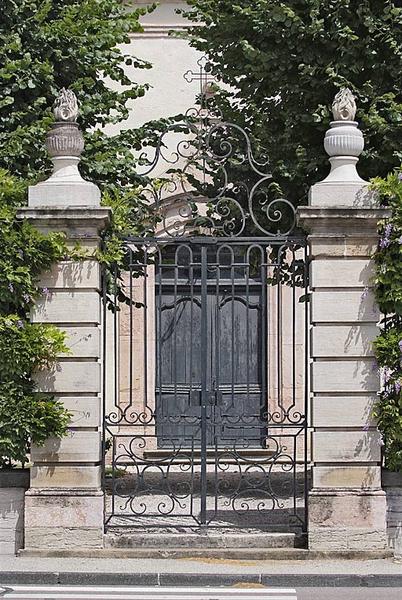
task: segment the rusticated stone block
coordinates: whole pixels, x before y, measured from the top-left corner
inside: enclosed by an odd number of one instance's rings
[[[101,399],[96,396],[90,396],[86,397],[82,396],[62,396],[58,398],[64,405],[66,409],[70,412],[71,416],[70,426],[76,429],[81,428],[90,428],[88,427],[97,428],[101,426]]]
[[[96,362],[71,362],[60,362],[53,368],[46,371],[40,371],[35,374],[35,380],[40,391],[54,393],[64,393],[68,394],[81,393],[100,393],[101,377],[100,364]]]
[[[101,461],[101,447],[100,432],[94,431],[69,431],[68,436],[61,439],[49,438],[43,446],[32,446],[31,458],[34,463],[46,463],[69,462],[83,463],[87,462],[94,463]]]
[[[32,322],[41,322],[71,324],[79,323],[86,324],[100,324],[100,300],[99,293],[94,291],[66,291],[56,291],[47,296],[39,298],[35,306],[32,310],[31,319]]]
[[[352,427],[358,427],[362,430],[366,426],[375,427],[375,421],[373,415],[373,408],[378,399],[376,395],[361,396],[348,395],[342,396],[315,396],[312,401],[312,426],[318,428],[337,428],[346,429]]]
[[[84,357],[85,358],[98,358],[100,355],[100,328],[96,326],[94,327],[63,327],[62,329],[66,334],[66,338],[65,342],[69,350],[68,354],[63,356],[78,358]]]
[[[365,360],[322,360],[318,362],[314,362],[312,366],[312,387],[315,393],[324,392],[332,393],[335,392],[357,392],[364,393],[377,392],[379,388],[379,376],[373,359]]]
[[[366,292],[364,290],[358,291],[320,291],[312,293],[312,319],[313,323],[339,323],[372,322],[376,323],[379,319],[379,310],[375,303],[374,295],[372,291]]]
[[[317,260],[312,262],[311,269],[311,286],[314,288],[344,288],[345,286],[352,287],[364,287],[371,285],[374,272],[374,268],[373,261],[356,259],[356,260],[329,259],[327,260]]]
[[[100,290],[100,266],[98,262],[93,260],[86,260],[82,261],[64,261],[54,264],[50,270],[41,274],[40,281],[41,287],[65,289],[86,288]]]
[[[313,487],[329,489],[338,488],[369,489],[381,489],[381,470],[379,466],[353,466],[346,464],[342,466],[316,466],[313,470]]]
[[[78,466],[72,465],[68,466],[55,464],[48,465],[36,465],[31,468],[31,488],[60,488],[64,489],[79,488],[99,489],[101,485],[101,466]]]
[[[316,462],[334,463],[357,462],[380,462],[381,458],[380,441],[380,435],[377,430],[363,431],[349,431],[340,429],[336,431],[317,431],[313,433],[313,460]]]
[[[25,530],[25,547],[34,549],[90,548],[99,548],[103,546],[103,492],[83,493],[57,490],[56,494],[48,490],[39,489],[35,490],[30,489],[26,495]]]
[[[343,550],[381,550],[387,548],[386,529],[386,508],[384,492],[343,491],[321,492],[313,489],[309,496],[309,549],[316,550],[336,551]]]
[[[378,335],[379,331],[375,323],[370,323],[358,324],[354,323],[347,325],[338,324],[336,325],[330,325],[318,324],[313,328],[311,337],[312,341],[311,354],[312,358],[318,358],[343,357],[347,358],[351,357],[374,356],[373,342]]]

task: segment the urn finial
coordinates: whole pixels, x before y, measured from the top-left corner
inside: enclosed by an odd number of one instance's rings
[[[53,107],[55,122],[46,136],[46,147],[53,163],[53,171],[49,179],[29,188],[29,206],[42,206],[48,203],[52,206],[100,206],[100,192],[96,185],[83,179],[79,171],[78,167],[84,147],[84,138],[77,122],[79,111],[78,102],[73,90],[62,88],[55,101]]]
[[[53,107],[53,111],[55,116],[56,122],[76,122],[79,112],[77,99],[75,94],[72,90],[63,88],[60,91],[60,92],[54,103]]]
[[[358,124],[354,119],[356,112],[356,106],[355,99],[349,88],[342,88],[335,96],[332,106],[334,120],[330,124],[330,128],[326,133],[324,141],[324,146],[326,151],[330,158],[331,170],[329,174],[322,183],[332,183],[337,182],[361,184],[363,181],[358,174],[356,167],[358,159],[364,148],[364,140],[362,132],[358,128]]]
[[[334,121],[354,121],[357,109],[354,95],[349,88],[341,88],[339,92],[335,96],[334,100],[332,104],[332,110]]]

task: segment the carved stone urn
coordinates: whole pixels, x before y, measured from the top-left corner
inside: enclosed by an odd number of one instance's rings
[[[47,135],[46,140],[46,147],[49,153],[52,158],[64,156],[80,157],[84,148],[84,139],[77,123],[61,122],[56,122]]]
[[[53,206],[100,206],[100,191],[94,184],[84,180],[79,171],[78,167],[84,147],[84,137],[77,124],[78,110],[78,103],[74,92],[63,88],[55,101],[53,109],[56,120],[46,137],[46,147],[53,163],[53,172],[48,180],[35,186],[31,186],[29,190],[29,206],[37,206],[45,204]]]
[[[328,155],[330,156],[331,170],[328,176],[323,183],[340,181],[347,182],[360,182],[364,181],[357,173],[356,166],[358,159],[364,148],[364,140],[362,132],[358,128],[358,123],[354,120],[356,112],[356,106],[355,99],[351,91],[347,88],[343,88],[336,95],[332,105],[332,110],[334,119],[330,124],[330,128],[326,133],[324,141],[324,147]]]

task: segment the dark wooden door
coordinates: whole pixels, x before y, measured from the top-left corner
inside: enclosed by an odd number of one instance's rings
[[[245,269],[221,269],[213,255],[205,277],[206,294],[202,295],[201,290],[202,275],[195,259],[192,269],[183,265],[172,270],[160,270],[158,283],[156,288],[157,328],[156,426],[159,447],[200,447],[201,427],[206,427],[207,443],[209,447],[222,446],[262,447],[266,434],[263,424],[264,400],[262,382],[265,338],[263,290],[261,281],[251,279]],[[208,398],[206,416],[202,421],[201,400],[202,374],[206,375]],[[206,319],[207,337],[206,348],[201,345],[202,319]],[[202,311],[202,301],[207,304]]]

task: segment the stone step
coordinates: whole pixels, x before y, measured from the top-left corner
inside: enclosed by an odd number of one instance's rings
[[[159,532],[134,532],[122,528],[109,531],[105,537],[105,548],[129,548],[141,550],[160,549],[198,549],[202,550],[223,549],[246,549],[299,548],[304,546],[303,536],[292,533],[273,532],[265,533],[230,533],[223,531],[217,533]]]
[[[373,560],[393,557],[394,553],[390,548],[376,551],[353,550],[337,551],[338,552],[313,551],[302,548],[238,548],[234,549],[216,548],[207,549],[195,548],[128,548],[108,547],[106,548],[84,548],[54,549],[22,549],[17,553],[22,557],[51,558],[81,558],[114,559],[150,559],[154,558],[167,559],[207,559],[253,561],[281,561],[334,559],[335,554],[337,559]],[[114,575],[106,574],[109,579]],[[88,579],[88,573],[84,576]]]

